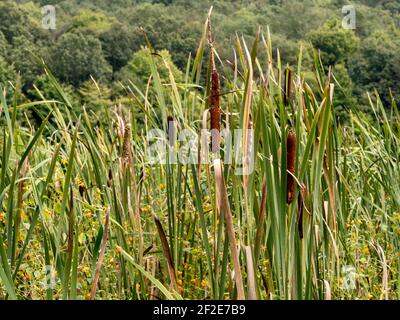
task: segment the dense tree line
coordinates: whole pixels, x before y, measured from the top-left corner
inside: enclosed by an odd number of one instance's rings
[[[223,59],[232,59],[236,34],[242,35],[251,40],[260,25],[265,32],[269,25],[275,47],[279,48],[283,62],[295,66],[300,44],[307,48],[312,45],[319,50],[325,67],[333,66],[334,74],[342,85],[336,102],[338,109],[350,104],[356,104],[363,109],[367,104],[365,92],[376,90],[381,94],[386,106],[391,102],[391,94],[398,102],[400,97],[400,1],[377,1],[361,0],[355,1],[357,20],[355,30],[344,30],[341,25],[341,8],[349,2],[342,0],[271,0],[239,1],[155,0],[151,1],[127,0],[38,0],[34,1],[0,1],[0,83],[15,82],[20,73],[22,93],[27,100],[37,98],[37,88],[51,97],[52,93],[38,59],[44,60],[74,100],[97,107],[92,101],[99,101],[105,105],[110,104],[122,92],[118,82],[131,80],[139,87],[144,87],[149,73],[147,60],[146,38],[161,56],[173,62],[174,73],[178,74],[185,70],[188,56],[195,53],[209,6],[214,5],[214,23],[217,50]],[[56,5],[57,30],[44,30],[41,24],[42,19],[41,6],[50,4]],[[90,84],[93,77],[103,90],[101,99],[96,93],[99,88]],[[312,57],[306,57],[306,68],[312,68]]]

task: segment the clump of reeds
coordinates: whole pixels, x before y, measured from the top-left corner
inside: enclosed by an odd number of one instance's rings
[[[291,204],[294,198],[295,186],[295,181],[294,177],[295,173],[296,149],[296,137],[295,133],[291,130],[290,130],[287,137],[287,204]]]

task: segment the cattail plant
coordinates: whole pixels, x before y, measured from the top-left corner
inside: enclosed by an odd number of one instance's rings
[[[219,74],[216,68],[215,62],[213,42],[211,23],[211,19],[209,16],[208,25],[208,40],[210,52],[210,62],[212,70],[211,73],[210,98],[210,106],[211,128],[212,148],[212,152],[217,153],[220,148],[220,138],[221,120],[220,97],[220,85]]]
[[[287,139],[287,204],[291,204],[294,198],[295,186],[295,181],[294,177],[295,173],[296,149],[296,137],[295,133],[291,130],[288,134]]]
[[[126,164],[130,164],[131,162],[131,127],[129,123],[125,124],[125,130],[124,132],[123,143],[122,158],[124,163]]]

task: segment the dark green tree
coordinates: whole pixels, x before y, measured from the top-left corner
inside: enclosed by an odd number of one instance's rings
[[[6,58],[4,57],[6,57],[8,53],[9,45],[3,33],[1,31],[0,34],[0,57]]]
[[[148,82],[148,80],[151,74],[151,58],[152,60],[150,49],[146,48],[142,48],[142,49],[134,53],[128,64],[123,68],[121,70],[118,75],[118,79],[124,82],[130,80],[138,87],[143,90],[144,90]],[[174,76],[176,82],[181,81],[183,74],[172,61],[170,53],[166,50],[162,50],[157,53],[157,55],[153,55],[157,66],[160,77],[162,83],[169,83],[169,70],[165,65],[164,61],[168,64]]]
[[[100,41],[91,35],[87,35],[72,33],[65,33],[57,43],[51,54],[51,58],[50,65],[55,74],[60,80],[72,85],[77,88],[85,81],[93,77],[97,80],[108,81],[111,76],[111,67],[104,58]]]
[[[13,42],[13,37],[24,36],[28,38],[33,38],[35,34],[39,33],[38,27],[38,23],[34,23],[34,22],[31,18],[30,13],[25,7],[19,4],[14,1],[0,1],[0,30],[4,35],[9,43]]]
[[[377,32],[365,40],[356,56],[349,62],[351,79],[357,84],[355,93],[361,97],[365,91],[373,91],[375,88],[381,96],[382,101],[388,106],[392,103],[389,93],[390,89],[399,103],[400,99],[400,65],[399,61],[400,43],[400,34],[396,37],[392,37],[385,33]]]
[[[133,52],[137,51],[140,47],[139,42],[144,36],[137,30],[132,30],[120,23],[115,23],[111,28],[100,35],[100,39],[102,43],[102,46],[105,58],[112,67],[114,72],[119,70],[126,65],[129,60],[132,56]]]
[[[35,44],[31,39],[24,36],[18,36],[13,38],[12,45],[12,49],[7,57],[10,64],[13,64],[16,71],[21,74],[23,90],[26,92],[31,86],[36,77],[41,74],[43,70],[40,63],[40,58],[47,60],[46,59],[48,58],[47,53],[47,47],[40,46]]]
[[[346,63],[351,56],[356,52],[359,40],[351,30],[345,30],[337,20],[326,22],[321,28],[309,33],[308,37],[315,48],[320,49],[322,60],[325,66],[332,66],[340,62]]]

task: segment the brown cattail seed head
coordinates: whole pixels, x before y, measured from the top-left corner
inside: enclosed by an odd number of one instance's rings
[[[221,130],[221,111],[219,97],[219,77],[218,73],[216,69],[212,70],[211,79],[210,106],[211,124],[211,130],[212,152],[219,152],[220,138],[219,134]]]
[[[213,69],[212,74],[211,80],[210,103],[211,126],[212,142],[212,151],[215,152],[219,151],[220,141],[220,137],[219,135],[221,127],[221,120],[220,97],[220,88],[219,75],[216,69]]]
[[[123,151],[122,156],[124,163],[129,164],[131,163],[131,127],[129,123],[125,125],[125,129],[123,143]]]
[[[217,153],[220,148],[220,135],[221,121],[220,98],[220,85],[219,76],[218,72],[216,68],[215,62],[212,31],[211,23],[211,19],[209,17],[208,22],[208,41],[210,52],[210,62],[212,70],[211,75],[210,98],[210,104],[211,126],[211,132],[212,152]]]
[[[220,95],[219,88],[220,85],[219,80],[219,75],[217,71],[218,70],[213,70],[212,75],[211,90],[210,99],[210,103],[211,109],[210,107],[211,115],[211,129],[217,129],[219,132],[220,130],[221,115],[220,108],[220,100],[219,93]]]
[[[288,204],[292,203],[294,197],[295,185],[295,180],[293,176],[295,175],[295,171],[296,151],[296,136],[294,132],[293,131],[289,131],[287,138],[287,193],[287,202]]]

